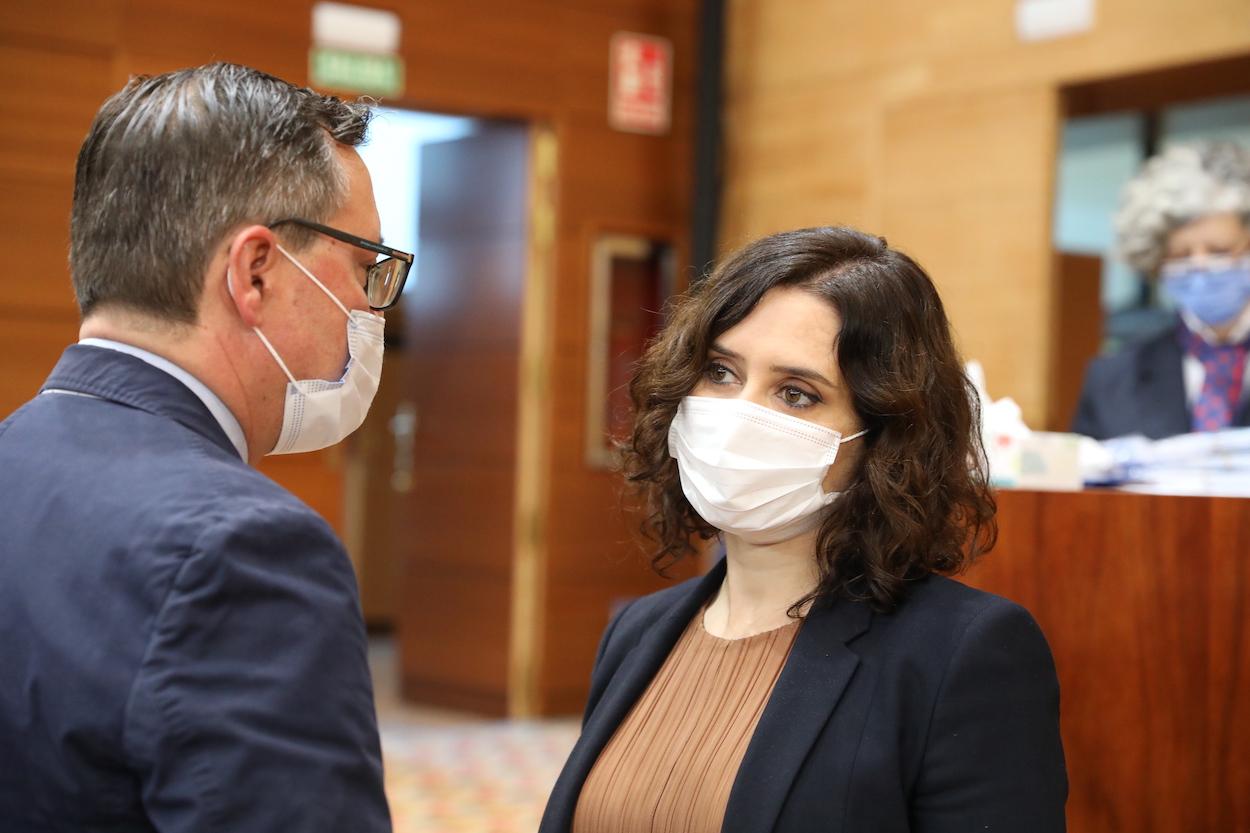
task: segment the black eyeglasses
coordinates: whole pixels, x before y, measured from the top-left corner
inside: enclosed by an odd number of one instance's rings
[[[354,246],[386,256],[368,268],[366,293],[370,307],[378,311],[389,309],[398,302],[414,258],[413,254],[390,248],[382,244],[359,237],[335,228],[299,218],[285,218],[269,224],[269,228],[288,223],[301,226]]]

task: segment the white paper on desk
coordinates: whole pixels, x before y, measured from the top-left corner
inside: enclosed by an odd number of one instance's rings
[[[1116,438],[1101,443],[1121,464],[1133,467],[1149,467],[1169,465],[1210,469],[1244,469],[1250,477],[1250,428],[1238,428],[1212,432],[1190,433],[1153,441],[1138,435]]]
[[[1150,477],[1141,481],[1122,484],[1119,488],[1125,491],[1153,494],[1220,497],[1250,497],[1250,480],[1243,471],[1234,473],[1215,471],[1204,471],[1187,468],[1168,469],[1162,468],[1151,471]]]
[[[1212,432],[1191,433],[1155,441],[1139,436],[1124,437],[1105,441],[1100,445],[1115,459],[1117,469],[1130,481],[1121,487],[1129,490],[1172,494],[1250,496],[1250,427]]]

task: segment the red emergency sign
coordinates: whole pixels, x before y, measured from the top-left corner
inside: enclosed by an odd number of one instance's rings
[[[616,32],[610,40],[610,57],[609,123],[617,130],[651,134],[662,134],[669,131],[671,123],[672,47],[670,40],[661,37],[627,32]]]

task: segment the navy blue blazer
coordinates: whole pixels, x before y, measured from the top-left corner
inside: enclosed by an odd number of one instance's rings
[[[1026,610],[1006,600],[933,575],[914,583],[905,602],[891,615],[876,614],[864,603],[843,601],[812,609],[804,622],[747,749],[730,794],[723,829],[724,833],[947,833],[981,831],[1056,833],[1065,829],[1066,776],[1059,730],[1059,692],[1053,661],[1042,632]],[[721,584],[726,571],[722,560],[708,575],[633,601],[610,622],[599,647],[582,732],[550,796],[540,833],[569,832],[580,791],[596,759],[669,654],[686,625]]]
[[[1102,440],[1132,434],[1143,434],[1152,440],[1191,432],[1192,419],[1185,392],[1183,370],[1183,351],[1177,339],[1175,327],[1109,355],[1097,357],[1089,363],[1071,431]],[[1234,426],[1250,427],[1250,399],[1243,399],[1234,416]]]
[[[70,346],[44,386],[75,393],[42,393],[0,424],[0,784],[0,831],[385,831],[390,829],[362,618],[351,564],[329,526],[299,500],[243,462],[204,404],[177,379],[133,357],[103,348]]]

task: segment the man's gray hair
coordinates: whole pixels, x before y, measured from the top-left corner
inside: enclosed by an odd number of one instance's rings
[[[244,66],[219,63],[148,77],[135,77],[99,110],[78,156],[71,221],[70,268],[79,308],[84,317],[100,306],[117,306],[167,321],[195,323],[207,265],[232,229],[248,223],[267,224],[290,216],[323,222],[340,209],[347,196],[347,176],[334,152],[335,143],[355,147],[364,141],[371,112],[365,104],[343,102]],[[283,230],[285,240],[298,249],[312,234],[292,226]]]
[[[1144,167],[1125,187],[1115,221],[1120,256],[1142,273],[1155,274],[1165,257],[1167,238],[1173,231],[1189,222],[1211,214],[1232,213],[1239,215],[1244,223],[1250,223],[1250,151],[1235,143],[1224,141],[1204,141],[1172,146],[1148,160]]]

